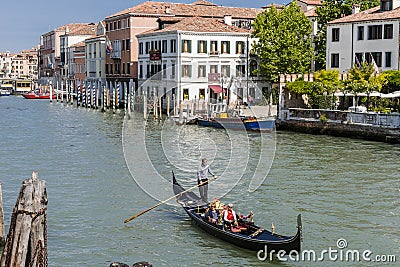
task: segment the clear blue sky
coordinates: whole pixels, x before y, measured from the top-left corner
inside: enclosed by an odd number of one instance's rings
[[[40,35],[60,26],[70,23],[79,22],[97,22],[103,19],[107,16],[136,5],[145,1],[137,0],[65,0],[61,1],[57,0],[2,0],[0,16],[0,52],[10,51],[15,53],[25,49],[29,49],[40,43]],[[253,7],[261,7],[271,3],[281,4],[291,2],[286,0],[219,0],[208,0],[219,5],[230,6]],[[169,2],[191,3],[197,0],[174,0]]]

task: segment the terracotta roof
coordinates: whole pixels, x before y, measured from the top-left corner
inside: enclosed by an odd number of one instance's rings
[[[209,32],[238,33],[250,33],[250,30],[233,26],[228,25],[224,23],[222,19],[195,17],[189,17],[183,19],[175,24],[165,25],[165,29],[156,29],[148,31],[142,34],[136,36],[146,35],[151,33],[172,32],[176,31],[199,32],[206,32],[211,33]]]
[[[81,47],[85,46],[85,43],[83,42],[79,42],[73,45],[70,46],[72,47]]]
[[[310,17],[316,17],[318,16],[316,12],[316,8],[313,8],[309,10],[305,12],[304,11],[305,16]]]
[[[354,22],[369,21],[380,20],[399,19],[400,17],[400,7],[389,11],[380,12],[380,6],[378,6],[373,8],[354,14],[337,19],[330,22],[328,22],[328,24],[332,24],[345,23]]]
[[[71,23],[59,27],[54,30],[55,31],[61,32],[65,33],[65,32],[68,26],[69,34],[70,35],[93,35],[97,33],[97,28],[96,24],[92,23]]]
[[[138,16],[144,16],[148,15],[157,16],[174,16],[189,17],[187,16],[218,17],[222,18],[225,15],[230,15],[234,18],[255,18],[258,14],[263,12],[265,10],[258,8],[249,8],[229,7],[219,6],[203,0],[201,0],[190,4],[163,2],[156,2],[148,1],[106,17],[106,19],[110,19],[114,17],[126,14],[134,14]]]
[[[299,0],[297,1],[302,2],[308,5],[314,5],[318,6],[322,5],[322,1],[320,0]]]
[[[275,7],[277,9],[283,9],[283,5],[281,5],[272,3],[268,5],[261,7],[264,9],[269,9],[273,7]]]

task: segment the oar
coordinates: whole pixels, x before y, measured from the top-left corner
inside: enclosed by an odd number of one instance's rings
[[[155,205],[125,220],[124,219],[124,223],[127,223],[134,219],[135,219],[140,216],[163,204],[164,204],[172,199],[177,197],[178,196],[182,195],[182,194],[194,189],[207,183],[216,179],[217,179],[217,176],[213,176],[212,178],[207,181],[201,183],[188,189],[181,192],[167,199],[162,201]]]

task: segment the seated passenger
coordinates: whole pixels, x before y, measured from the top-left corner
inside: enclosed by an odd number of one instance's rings
[[[222,210],[224,206],[224,204],[216,197],[215,196],[213,203],[211,204],[215,205],[216,209],[218,210]]]
[[[216,209],[216,207],[213,203],[211,206],[211,207],[210,211],[209,209],[205,216],[205,219],[210,222],[216,224],[218,220],[219,213]]]
[[[233,225],[237,226],[238,225],[237,220],[236,214],[234,210],[233,209],[233,205],[231,202],[229,205],[228,203],[228,208],[224,213],[224,222],[225,228],[230,229]]]

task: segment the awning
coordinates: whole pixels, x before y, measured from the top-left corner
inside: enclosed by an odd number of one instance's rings
[[[219,85],[209,85],[209,88],[213,90],[213,92],[217,94],[222,92],[222,87]],[[223,89],[224,93],[226,92],[225,88],[224,91]]]

